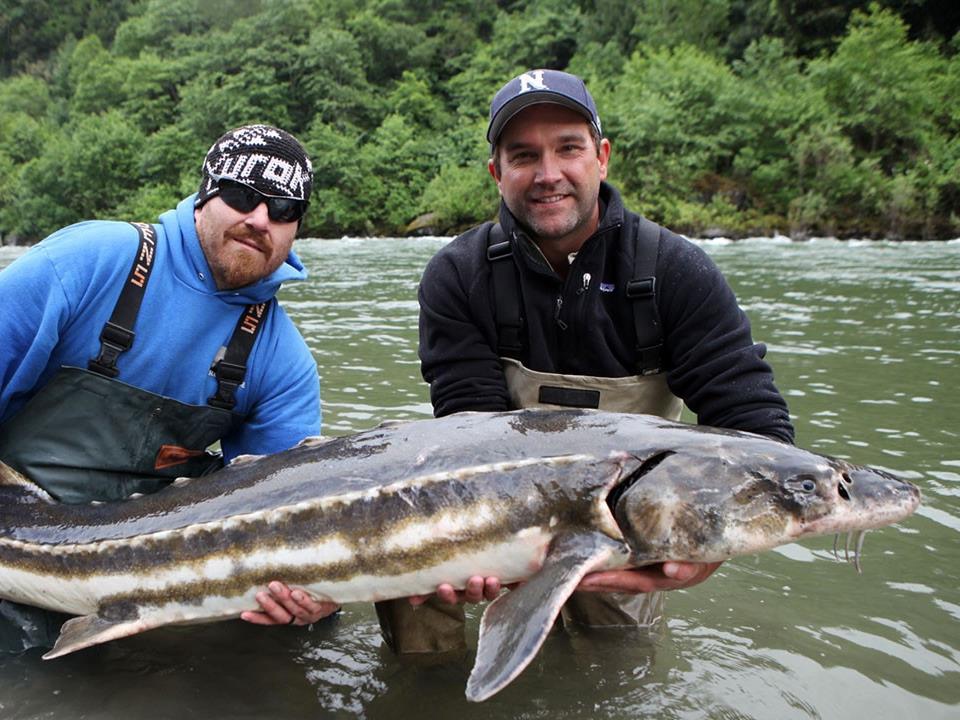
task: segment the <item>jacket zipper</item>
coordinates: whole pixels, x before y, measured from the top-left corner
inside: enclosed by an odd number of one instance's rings
[[[557,296],[556,300],[555,321],[561,330],[566,330],[568,326],[560,317],[563,305],[563,299],[562,294]]]

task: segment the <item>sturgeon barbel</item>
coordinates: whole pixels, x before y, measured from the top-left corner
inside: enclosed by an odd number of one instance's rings
[[[161,626],[231,618],[258,607],[254,594],[275,578],[320,598],[347,604],[430,593],[442,582],[461,588],[472,575],[496,576],[506,583],[524,582],[488,605],[482,617],[476,661],[467,686],[468,699],[482,701],[509,683],[535,656],[564,603],[587,572],[673,561],[711,562],[763,551],[805,536],[863,531],[901,521],[919,506],[919,489],[886,472],[819,455],[754,434],[693,426],[654,417],[579,410],[524,410],[504,413],[464,413],[443,418],[390,424],[344,437],[313,441],[274,455],[238,461],[206,477],[177,483],[155,494],[108,504],[63,505],[4,465],[0,471],[0,597],[80,616],[67,621],[47,659]]]

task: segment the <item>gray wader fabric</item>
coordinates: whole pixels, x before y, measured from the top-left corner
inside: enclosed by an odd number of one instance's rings
[[[396,654],[410,656],[459,654],[466,651],[466,643],[464,633],[465,614],[463,606],[444,603],[434,596],[421,605],[413,607],[406,598],[377,602],[375,608],[385,642]]]
[[[122,500],[134,493],[152,493],[171,483],[176,477],[202,475],[222,467],[222,458],[206,449],[225,434],[236,420],[231,412],[218,408],[185,404],[79,368],[64,367],[17,414],[0,427],[0,459],[63,503]],[[0,651],[19,652],[34,647],[51,647],[66,616],[0,600]]]
[[[644,413],[678,421],[682,412],[683,402],[669,391],[664,373],[613,378],[547,373],[530,370],[514,359],[501,357],[512,408],[557,408],[563,406],[542,402],[540,399],[544,389],[557,388],[594,391],[597,395],[595,408],[611,412]]]
[[[669,391],[664,374],[609,378],[544,373],[529,370],[513,359],[501,357],[513,408],[556,408],[562,406],[540,402],[542,388],[560,388],[592,392],[597,399],[597,408],[609,411],[653,414],[672,420],[679,420],[683,406],[682,401]],[[452,653],[464,647],[463,611],[460,606],[446,605],[433,598],[420,608],[413,609],[406,598],[376,603],[377,612],[386,642],[397,654]],[[563,622],[590,627],[634,627],[653,633],[657,631],[663,611],[664,592],[637,594],[576,592],[569,598],[562,611]]]

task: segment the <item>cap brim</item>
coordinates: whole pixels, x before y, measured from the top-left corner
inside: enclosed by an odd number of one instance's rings
[[[595,126],[593,115],[587,107],[565,95],[547,90],[539,90],[525,93],[516,97],[505,103],[494,117],[488,127],[487,134],[487,140],[491,145],[496,142],[506,125],[520,112],[530,106],[538,104],[554,104],[563,106],[576,112],[584,117],[588,124]]]

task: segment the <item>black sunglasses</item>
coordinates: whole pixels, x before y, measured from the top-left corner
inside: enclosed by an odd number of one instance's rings
[[[217,181],[221,199],[231,208],[240,212],[247,213],[252,211],[262,203],[266,203],[270,220],[275,222],[286,223],[298,221],[302,218],[308,207],[309,201],[286,197],[268,196],[240,182],[226,178],[222,178]]]

